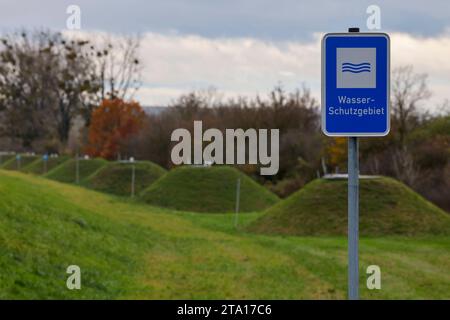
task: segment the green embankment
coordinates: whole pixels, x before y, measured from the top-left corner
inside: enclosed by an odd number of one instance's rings
[[[14,158],[15,160],[16,155],[14,154],[0,154],[0,168],[2,168],[5,163]]]
[[[72,183],[76,182],[76,159],[70,159],[48,172],[45,176],[47,178],[61,182]],[[95,159],[87,159],[89,160],[81,159],[79,161],[79,179],[80,183],[84,183],[84,180],[108,163],[105,159],[97,158]]]
[[[135,168],[135,194],[139,193],[143,190],[148,187],[156,180],[162,176],[167,171],[160,166],[148,161],[140,161],[133,164],[120,162],[113,162],[109,163],[87,179],[86,184],[87,187],[100,191],[113,194],[125,196],[129,196],[131,192],[132,166]]]
[[[17,160],[15,155],[8,160],[4,162],[3,163],[1,167],[2,169],[11,170],[17,170],[22,171],[30,164],[39,159],[40,156],[22,155],[21,156],[20,161]]]
[[[231,212],[235,210],[236,196],[236,187],[238,178],[240,178],[240,212],[246,212],[264,210],[278,201],[278,197],[262,186],[244,174],[233,168],[224,166],[202,167],[185,166],[173,169],[154,183],[141,194],[141,199],[147,203],[154,205],[178,210],[200,212]]]
[[[39,175],[45,174],[63,163],[69,159],[71,158],[68,156],[59,156],[57,157],[50,157],[48,158],[46,168],[44,162],[44,161],[41,156],[40,158],[35,161],[34,161],[22,169],[21,171],[28,173],[31,173]]]
[[[0,299],[239,299],[345,299],[347,284],[346,251],[346,237],[284,237],[253,234],[235,230],[233,214],[201,214],[176,212],[127,201],[106,194],[21,173],[1,170],[0,175]],[[450,237],[427,236],[422,238],[396,237],[362,238],[360,242],[360,291],[362,299],[450,299]],[[366,286],[366,267],[375,264],[381,267],[382,273],[382,290],[368,290]],[[78,265],[81,269],[81,290],[68,290],[66,285],[68,265]],[[244,228],[261,214],[250,213],[239,217],[239,226]]]
[[[360,234],[370,236],[397,235],[441,234],[450,235],[450,216],[440,209],[403,184],[393,179],[381,177],[374,179],[360,179]],[[308,184],[303,188],[271,208],[259,219],[250,226],[248,230],[270,234],[299,235],[345,235],[347,231],[347,182],[343,180],[330,180],[318,179]]]

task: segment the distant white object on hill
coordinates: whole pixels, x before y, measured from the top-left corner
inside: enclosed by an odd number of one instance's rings
[[[322,177],[323,179],[332,180],[339,180],[348,179],[348,175],[347,173],[343,173],[341,174],[326,174]],[[380,176],[372,175],[359,175],[359,178],[362,179],[375,179],[380,178]]]

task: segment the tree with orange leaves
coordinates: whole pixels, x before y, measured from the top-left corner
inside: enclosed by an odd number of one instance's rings
[[[120,99],[104,99],[98,109],[93,110],[89,129],[88,144],[85,150],[90,156],[97,157],[101,157],[107,159],[114,159],[120,151],[120,146],[139,131],[142,126],[144,117],[144,112],[138,103],[133,101],[127,102]]]
[[[347,137],[337,137],[333,139],[330,139],[326,147],[326,153],[328,157],[328,162],[331,167],[337,167],[341,166],[341,168],[346,167],[347,153]]]

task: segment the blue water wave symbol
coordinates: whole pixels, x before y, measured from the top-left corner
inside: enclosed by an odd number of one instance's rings
[[[371,70],[371,64],[368,62],[364,62],[357,64],[347,62],[343,62],[345,63],[342,63],[342,72],[358,73],[365,72],[370,72]]]

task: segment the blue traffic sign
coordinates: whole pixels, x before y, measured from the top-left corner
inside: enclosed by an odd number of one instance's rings
[[[390,40],[388,35],[383,33],[331,33],[325,35],[322,40],[322,131],[329,136],[384,136],[388,134],[390,129],[389,99],[390,75]]]

